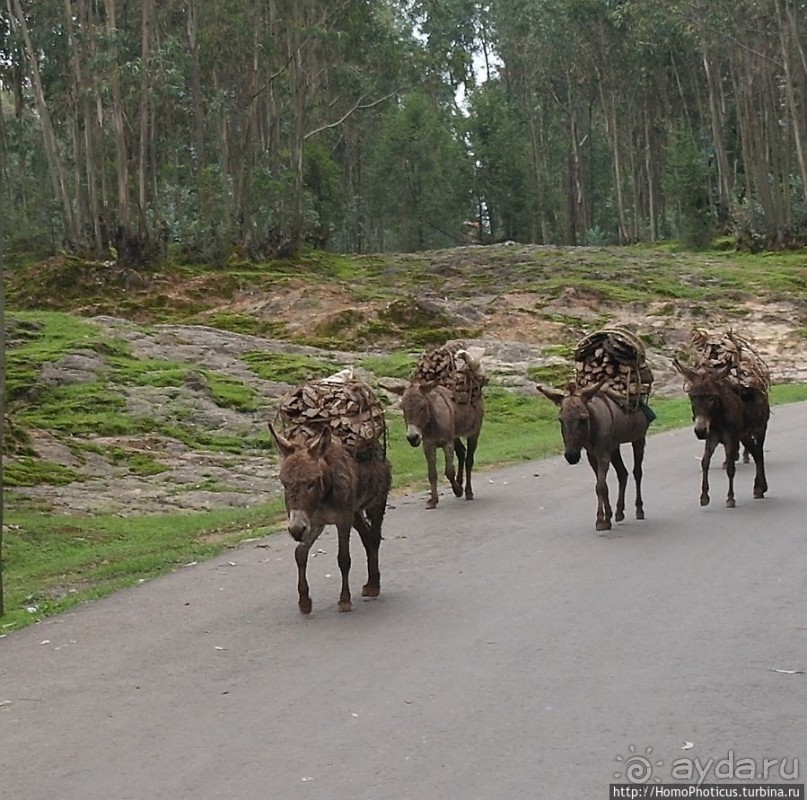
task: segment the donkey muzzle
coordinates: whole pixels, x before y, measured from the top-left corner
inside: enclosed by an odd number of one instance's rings
[[[574,465],[580,462],[581,456],[581,451],[569,451],[567,450],[564,454],[565,458],[569,464]]]
[[[406,438],[409,444],[413,447],[417,447],[421,444],[422,438],[420,431],[415,428],[411,426],[407,429]]]
[[[295,510],[291,510],[288,516],[288,530],[293,539],[298,542],[301,542],[308,531],[310,527],[308,517],[303,511]]]

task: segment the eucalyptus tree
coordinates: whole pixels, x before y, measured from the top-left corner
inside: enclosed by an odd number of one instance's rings
[[[36,110],[41,128],[44,147],[53,194],[59,204],[62,225],[65,239],[69,242],[76,242],[78,229],[73,211],[64,161],[61,154],[55,126],[46,97],[46,87],[45,78],[39,56],[40,48],[30,24],[28,9],[23,7],[21,0],[6,0],[6,7],[12,30],[18,38],[19,48],[23,55],[25,65],[23,69],[27,74],[33,93]],[[44,11],[43,4],[36,11]]]
[[[463,223],[472,211],[472,173],[463,138],[463,121],[445,104],[440,104],[429,92],[408,92],[395,106],[385,111],[379,135],[370,156],[373,215],[372,226],[375,242],[379,249],[417,250],[455,245],[464,241]]]
[[[532,179],[528,130],[522,110],[509,94],[504,83],[497,78],[491,78],[475,90],[470,96],[468,126],[470,147],[475,166],[475,181],[481,237],[483,241],[503,239],[521,241],[531,241],[535,234],[532,224],[533,216],[530,212],[540,200],[531,189]]]

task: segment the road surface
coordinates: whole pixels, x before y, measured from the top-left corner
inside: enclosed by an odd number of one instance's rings
[[[309,569],[315,611],[307,618],[297,612],[292,540],[285,534],[272,536],[0,639],[0,796],[5,800],[544,800],[608,798],[608,783],[626,781],[626,769],[649,770],[648,783],[707,769],[744,780],[768,758],[769,777],[807,775],[807,404],[775,407],[767,447],[769,494],[765,500],[752,500],[753,466],[738,465],[736,510],[724,508],[726,482],[715,458],[711,507],[698,506],[700,444],[689,429],[650,437],[645,466],[645,522],[629,518],[604,536],[594,532],[595,502],[591,470],[556,458],[478,475],[473,503],[443,495],[437,511],[424,510],[425,494],[394,498],[381,551],[382,597],[369,601],[357,597],[364,578],[363,551],[354,536],[353,613],[336,612],[339,584],[333,529],[324,534]]]

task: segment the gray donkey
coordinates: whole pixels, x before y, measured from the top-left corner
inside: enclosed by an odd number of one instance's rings
[[[634,455],[633,472],[636,489],[636,519],[645,519],[641,493],[642,465],[650,417],[641,406],[634,410],[626,409],[611,392],[600,383],[581,389],[572,383],[567,392],[537,384],[537,389],[560,408],[559,416],[567,463],[578,464],[583,449],[596,476],[597,511],[596,530],[611,530],[612,511],[606,478],[609,467],[612,463],[618,478],[618,494],[615,519],[618,523],[624,519],[625,496],[628,474],[620,452],[621,443],[631,443]]]

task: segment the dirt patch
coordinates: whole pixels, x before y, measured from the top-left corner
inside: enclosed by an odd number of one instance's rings
[[[485,348],[485,367],[492,380],[516,392],[535,393],[534,384],[526,375],[531,367],[569,365],[569,353],[584,335],[604,325],[621,325],[640,335],[646,346],[656,396],[682,395],[681,380],[672,367],[672,358],[687,346],[693,327],[702,326],[715,330],[733,327],[753,342],[770,367],[774,382],[807,382],[807,364],[803,358],[804,303],[797,300],[734,299],[729,309],[712,304],[706,313],[699,304],[677,299],[655,301],[642,305],[604,303],[597,295],[569,286],[550,294],[515,287],[516,277],[534,267],[535,254],[504,248],[465,248],[435,255],[426,268],[421,256],[401,257],[384,279],[394,282],[394,271],[417,267],[424,275],[416,297],[402,296],[397,307],[389,298],[366,299],[369,294],[341,282],[290,276],[274,283],[270,292],[239,285],[237,276],[225,275],[190,279],[186,284],[146,275],[134,283],[122,275],[115,278],[133,292],[164,292],[166,303],[198,303],[213,313],[237,315],[281,326],[290,338],[347,326],[357,330],[363,325],[390,319],[390,330],[382,351],[401,348],[394,335],[392,315],[424,310],[450,329],[476,332],[465,340]],[[47,431],[32,431],[31,448],[39,458],[69,467],[81,478],[67,485],[11,489],[11,502],[30,502],[58,513],[89,514],[104,512],[124,515],[255,506],[279,497],[274,454],[268,449],[244,447],[239,453],[198,451],[168,436],[110,437],[67,441]],[[143,324],[111,315],[93,317],[109,339],[124,341],[137,358],[164,360],[223,374],[252,388],[258,400],[256,411],[245,412],[217,405],[203,381],[167,389],[151,386],[126,386],[126,414],[170,424],[181,418],[204,430],[253,442],[265,433],[279,398],[289,390],[289,384],[261,379],[245,359],[245,354],[258,352],[308,355],[339,367],[358,364],[368,351],[323,349],[201,325]],[[67,384],[94,381],[103,371],[103,354],[80,351],[44,368],[40,380]],[[474,272],[501,275],[501,287],[496,280],[479,280],[478,292],[473,287]],[[136,457],[154,474],[133,474],[130,463]],[[100,271],[82,279],[93,288],[100,279]],[[580,251],[574,258],[589,259],[593,253]],[[56,264],[46,270],[56,281]]]

